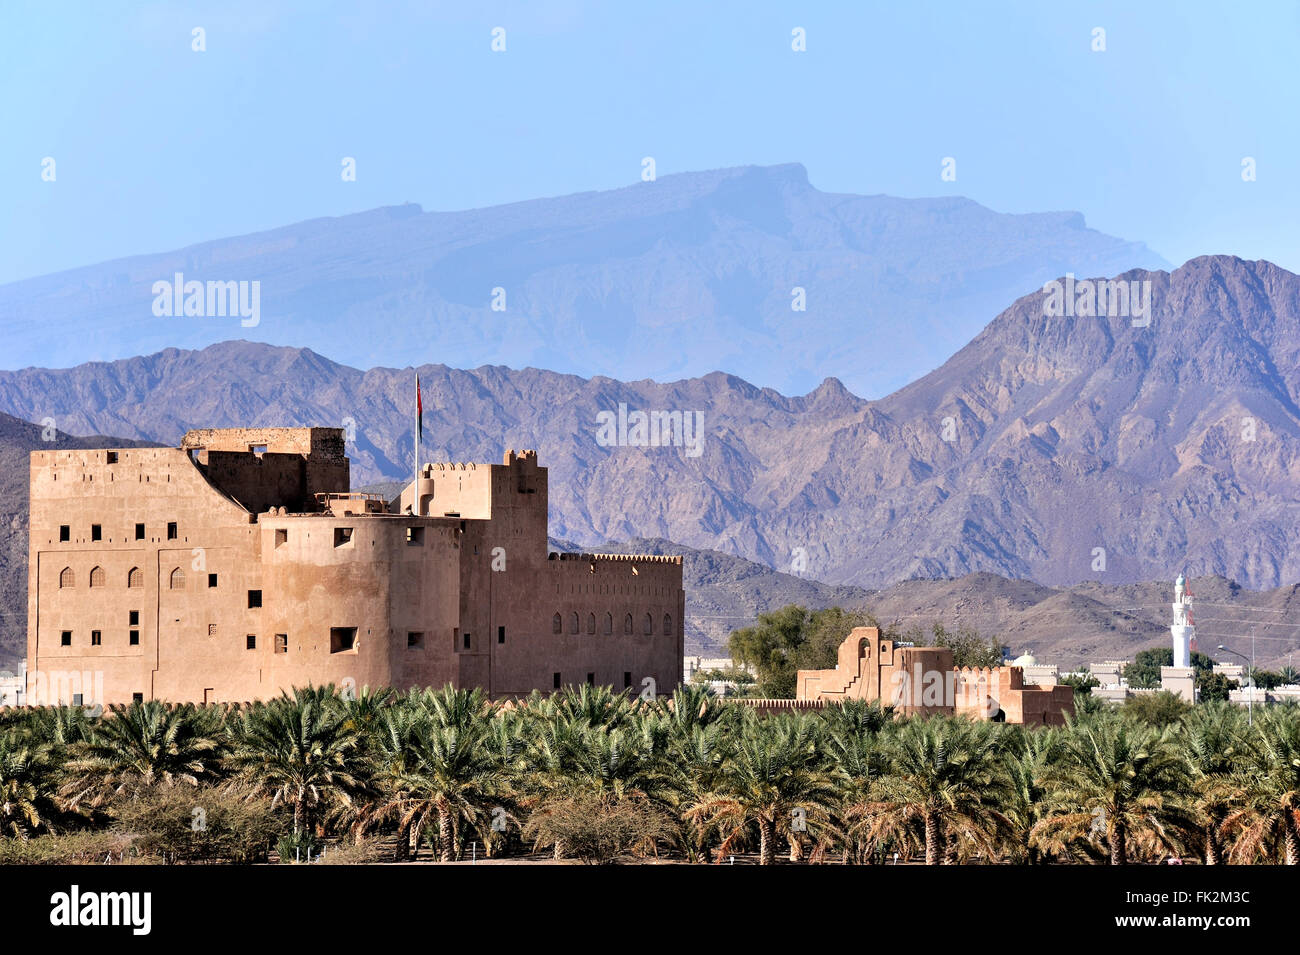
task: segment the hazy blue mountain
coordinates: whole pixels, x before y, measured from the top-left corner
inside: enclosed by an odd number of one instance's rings
[[[970,340],[1005,305],[1065,272],[1095,276],[1169,265],[1144,246],[1089,230],[1078,212],[1002,215],[964,198],[907,199],[822,193],[811,186],[803,166],[794,164],[679,174],[623,188],[458,212],[424,212],[414,204],[307,222],[168,252],[131,257],[0,286],[0,323],[6,367],[61,366],[206,345],[234,338],[303,347],[357,367],[438,362],[462,368],[490,363],[628,380],[693,378],[720,369],[788,394],[807,391],[831,375],[861,396],[882,396],[935,368]],[[238,317],[156,317],[153,284],[178,272],[189,282],[259,282],[259,324],[245,328]],[[791,310],[795,287],[805,289],[806,311]],[[494,288],[504,289],[506,311],[491,310]]]

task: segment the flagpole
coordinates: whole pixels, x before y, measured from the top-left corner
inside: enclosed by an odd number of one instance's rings
[[[415,482],[413,488],[413,516],[420,516],[419,507],[420,496],[419,491],[420,467],[420,440],[422,427],[421,402],[419,379],[417,372],[417,426],[415,432]]]

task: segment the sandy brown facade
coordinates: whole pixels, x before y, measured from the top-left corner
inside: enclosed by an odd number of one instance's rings
[[[505,453],[503,465],[428,464],[392,510],[379,498],[349,493],[349,470],[340,428],[257,428],[190,431],[179,448],[32,452],[28,641],[29,702],[128,702],[132,699],[211,702],[264,699],[292,686],[328,683],[350,687],[481,686],[496,698],[584,682],[669,693],[682,674],[684,597],[681,558],[548,553],[547,474],[532,451]]]
[[[1072,686],[1025,684],[1021,666],[986,668],[954,668],[951,648],[898,646],[873,626],[854,628],[839,647],[836,668],[825,670],[798,670],[796,699],[800,701],[839,702],[848,699],[862,699],[894,706],[899,714],[924,716],[962,714],[978,719],[995,719],[1011,723],[1038,725],[1064,725],[1066,715],[1074,712]]]

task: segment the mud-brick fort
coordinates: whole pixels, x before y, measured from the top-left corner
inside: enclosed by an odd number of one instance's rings
[[[150,700],[217,702],[265,699],[293,686],[480,686],[497,698],[585,682],[629,688],[671,690],[682,674],[684,596],[681,557],[549,553],[547,475],[533,451],[505,452],[503,464],[426,464],[394,503],[351,490],[341,428],[269,428],[189,431],[179,447],[41,451],[31,453],[28,649],[28,700],[34,703],[108,703]],[[66,674],[94,675],[70,682]]]

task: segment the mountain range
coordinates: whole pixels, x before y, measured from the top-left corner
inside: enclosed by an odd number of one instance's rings
[[[1007,303],[1061,274],[1110,275],[1135,267],[1164,269],[1170,265],[1143,245],[1089,230],[1079,212],[1001,214],[961,197],[911,199],[826,193],[814,188],[801,164],[672,174],[628,187],[459,212],[427,212],[412,204],[311,221],[167,252],[125,258],[0,286],[0,332],[6,343],[5,366],[58,365],[123,358],[174,348],[195,349],[236,337],[312,350],[355,366],[396,365],[433,358],[461,368],[490,363],[628,380],[693,378],[721,368],[743,379],[790,394],[810,390],[826,377],[838,377],[855,393],[879,398],[932,370],[968,341]],[[179,274],[183,283],[241,283],[250,305],[256,283],[257,313],[244,319],[204,300],[203,315],[158,310],[155,283],[172,284]]]
[[[879,401],[866,401],[830,378],[804,396],[790,397],[721,373],[666,383],[577,377],[536,369],[423,367],[354,369],[309,351],[237,341],[67,369],[0,372],[0,409],[28,421],[50,419],[64,432],[111,434],[174,445],[189,427],[288,424],[344,425],[356,484],[403,479],[412,471],[415,370],[424,382],[424,459],[497,461],[503,448],[536,448],[551,477],[552,535],[586,546],[633,537],[661,537],[689,547],[728,553],[832,584],[876,588],[911,578],[959,577],[979,570],[1056,587],[1091,580],[1109,584],[1219,574],[1259,590],[1300,580],[1300,278],[1267,262],[1203,256],[1171,272],[1125,272],[1124,280],[1151,283],[1151,319],[1048,317],[1042,291],[1020,298],[937,370]],[[629,419],[634,411],[685,412],[704,423],[698,457],[689,447],[612,445],[601,440],[598,416],[620,408]]]

